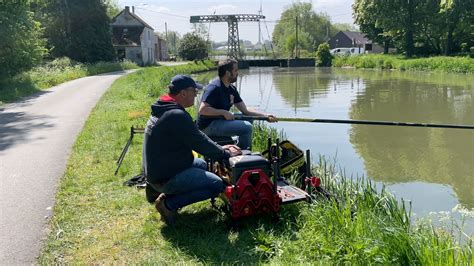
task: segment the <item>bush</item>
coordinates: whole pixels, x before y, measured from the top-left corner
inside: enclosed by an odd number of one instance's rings
[[[353,56],[345,57],[336,56],[333,61],[333,66],[339,67],[348,66],[359,68],[368,68],[391,69],[405,70],[426,71],[460,73],[474,73],[474,60],[468,56],[460,57],[451,57],[441,56],[426,58],[417,58],[409,59],[398,56],[370,54],[370,55]]]
[[[323,43],[319,45],[317,50],[316,53],[316,62],[317,66],[331,66],[332,64],[332,55],[330,54],[329,45],[328,43]]]
[[[185,60],[199,60],[204,59],[208,57],[208,48],[209,46],[207,42],[195,33],[186,33],[183,37],[178,48],[178,52],[179,56]]]

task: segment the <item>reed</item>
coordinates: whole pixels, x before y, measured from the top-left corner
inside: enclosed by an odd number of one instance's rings
[[[387,55],[377,55],[350,56],[336,56],[332,62],[335,67],[375,68],[376,69],[395,69],[405,71],[424,71],[435,72],[458,73],[462,73],[469,74],[474,73],[474,59],[467,57],[451,57],[441,56],[425,58],[416,58],[408,59],[401,56]]]

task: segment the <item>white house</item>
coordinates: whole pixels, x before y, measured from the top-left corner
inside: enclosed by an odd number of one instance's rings
[[[112,43],[117,52],[118,58],[119,60],[126,59],[130,60],[140,65],[149,65],[155,63],[157,52],[155,50],[158,44],[154,33],[154,29],[133,12],[130,12],[130,9],[127,5],[119,14],[112,19],[111,27],[113,36]]]

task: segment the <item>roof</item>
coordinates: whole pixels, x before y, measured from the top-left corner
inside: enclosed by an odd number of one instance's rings
[[[363,44],[372,43],[372,41],[365,36],[366,35],[360,32],[346,31],[342,31],[343,35],[344,34],[354,42],[359,44]]]
[[[151,29],[154,30],[153,28],[137,15],[134,13],[130,12],[129,8],[127,5],[124,9],[111,20],[113,22],[115,21],[117,17],[119,17],[122,13],[126,13],[141,23],[143,26]]]

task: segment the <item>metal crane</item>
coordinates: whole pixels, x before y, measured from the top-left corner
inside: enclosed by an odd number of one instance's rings
[[[234,14],[230,15],[199,15],[190,17],[190,23],[200,23],[223,22],[228,22],[228,45],[227,56],[234,59],[239,59],[240,55],[240,49],[238,27],[238,22],[251,22],[255,21],[258,22],[262,19],[265,19],[265,16],[261,15],[251,14]]]

